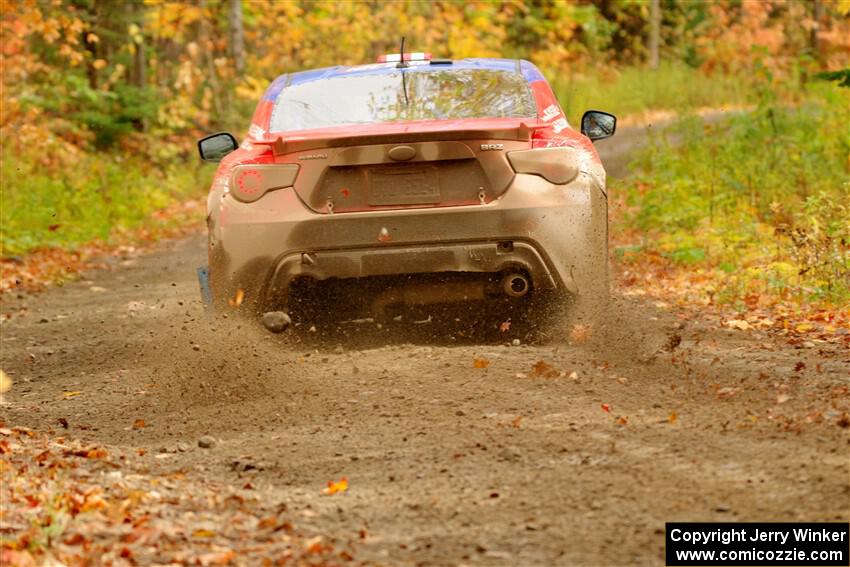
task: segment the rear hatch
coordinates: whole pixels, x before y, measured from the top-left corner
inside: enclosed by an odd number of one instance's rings
[[[297,163],[301,167],[294,188],[304,203],[317,213],[340,213],[377,210],[485,204],[497,198],[508,188],[515,174],[506,157],[508,151],[528,148],[536,125],[513,119],[488,119],[484,120],[442,121],[372,125],[368,128],[330,128],[271,141],[277,163]]]

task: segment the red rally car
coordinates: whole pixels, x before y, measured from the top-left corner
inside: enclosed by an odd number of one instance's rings
[[[246,138],[239,145],[230,133],[218,133],[198,141],[201,159],[220,162],[208,196],[209,267],[201,270],[202,290],[213,305],[257,313],[272,311],[352,311],[381,319],[406,308],[461,302],[498,301],[515,306],[529,305],[532,299],[571,299],[590,306],[607,297],[607,193],[605,172],[592,141],[614,135],[616,117],[600,111],[586,111],[579,132],[570,125],[542,73],[526,60],[486,59],[436,60],[424,53],[385,56],[376,64],[331,67],[282,75],[272,82],[256,109]]]

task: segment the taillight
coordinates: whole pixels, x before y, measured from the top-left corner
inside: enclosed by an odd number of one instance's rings
[[[248,203],[256,201],[268,192],[293,186],[300,166],[296,164],[264,164],[260,165],[246,164],[234,166],[230,177],[229,190],[230,194],[239,201]]]
[[[536,149],[512,151],[506,154],[513,169],[518,173],[534,174],[542,177],[553,184],[566,184],[575,179],[579,172],[580,161],[577,149],[566,147],[553,147]]]

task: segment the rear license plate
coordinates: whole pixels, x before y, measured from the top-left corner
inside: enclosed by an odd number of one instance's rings
[[[440,193],[437,169],[432,167],[384,169],[378,171],[372,171],[369,198],[369,205],[378,205],[431,204],[440,202]]]

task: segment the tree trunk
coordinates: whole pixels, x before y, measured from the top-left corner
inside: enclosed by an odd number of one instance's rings
[[[649,65],[651,69],[657,69],[659,65],[659,51],[660,37],[661,17],[660,0],[650,0],[650,23],[649,46]]]
[[[237,75],[241,75],[245,69],[245,55],[244,34],[242,12],[242,0],[230,0],[229,19],[229,24],[231,40],[230,44],[231,54],[234,61],[234,65]]]
[[[147,60],[145,51],[144,40],[142,39],[141,41],[135,44],[134,63],[134,74],[133,72],[134,86],[140,88],[145,88],[147,81]]]
[[[206,62],[207,68],[207,78],[212,95],[212,113],[216,120],[220,120],[222,108],[220,97],[221,97],[221,91],[217,76],[214,60],[215,59],[213,35],[210,29],[210,20],[215,18],[207,18],[207,0],[199,0],[199,6],[205,15],[198,21],[198,42],[201,47],[201,59]]]
[[[133,55],[132,84],[140,89],[145,87],[147,83],[147,55],[145,47],[144,26],[145,8],[140,5],[136,5],[131,22],[139,27],[139,31],[131,38],[134,50]]]
[[[100,58],[100,42],[89,42],[88,37],[89,33],[97,33],[100,26],[100,15],[94,6],[87,9],[89,18],[92,24],[91,26],[83,29],[80,37],[85,48],[90,53],[90,57],[86,65],[86,69],[89,86],[92,90],[98,90],[99,86],[99,74],[98,70],[94,65],[94,61]]]
[[[818,37],[818,33],[823,12],[823,5],[821,0],[812,0],[811,4],[812,8],[812,13],[813,25],[810,34],[810,38],[809,45],[812,56],[816,61],[820,62],[820,47]]]

